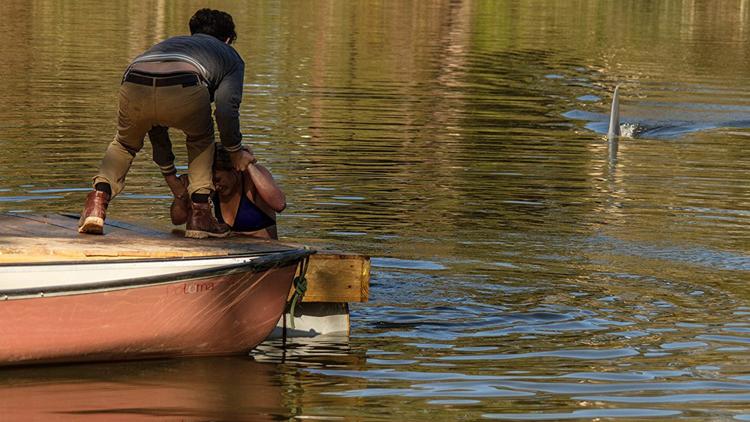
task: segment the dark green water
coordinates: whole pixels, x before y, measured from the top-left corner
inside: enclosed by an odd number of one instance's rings
[[[104,149],[114,134],[115,98],[122,72],[131,58],[162,38],[187,32],[186,21],[197,8],[207,5],[230,11],[239,27],[237,47],[247,64],[242,124],[245,140],[284,186],[290,206],[279,218],[282,238],[309,239],[374,257],[370,303],[353,306],[351,338],[296,344],[288,351],[265,346],[256,359],[206,359],[0,370],[0,419],[185,420],[469,420],[489,419],[750,420],[750,3],[746,1],[328,1],[300,2],[38,1],[4,0],[0,5],[0,212],[78,212]],[[168,228],[169,194],[146,147],[132,168],[125,193],[112,203],[110,217]],[[621,139],[617,160],[609,160],[605,133],[611,91],[620,84],[623,123],[636,137]]]

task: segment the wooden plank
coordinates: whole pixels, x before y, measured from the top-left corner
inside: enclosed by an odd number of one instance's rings
[[[15,263],[143,258],[178,258],[272,252],[302,247],[298,245],[243,236],[237,236],[224,239],[209,239],[205,240],[185,239],[182,231],[161,232],[131,224],[113,221],[107,224],[104,236],[81,235],[77,233],[77,219],[62,215],[0,214],[0,263]],[[308,289],[302,302],[367,302],[369,293],[370,261],[368,256],[332,251],[321,251],[311,257],[307,273]]]
[[[77,233],[77,219],[59,215],[0,214],[0,262],[45,262],[89,259],[166,258],[177,258],[203,256],[223,256],[237,254],[260,253],[297,248],[301,246],[260,239],[235,237],[224,239],[187,239],[179,233],[159,232],[135,225],[108,220],[104,236],[81,235]]]
[[[353,302],[367,302],[369,294],[370,268],[370,258],[363,255],[330,251],[321,251],[311,256],[306,276],[308,287],[302,302],[336,302],[340,303]],[[294,290],[290,291],[290,299]]]
[[[62,236],[70,235],[70,229],[63,225],[56,224],[44,216],[29,214],[5,214],[0,216],[0,222],[3,222],[0,226],[0,233],[4,234],[13,231],[29,235],[42,235],[47,236],[51,234]]]

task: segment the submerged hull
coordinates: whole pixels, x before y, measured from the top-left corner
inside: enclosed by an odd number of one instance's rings
[[[204,355],[221,355],[245,353],[263,341],[273,329],[283,312],[298,262],[307,255],[308,251],[293,250],[228,264],[206,265],[197,270],[159,273],[158,269],[143,270],[135,279],[112,278],[88,279],[85,263],[74,269],[67,264],[60,266],[80,273],[80,278],[61,275],[54,281],[43,281],[49,273],[49,266],[26,266],[33,278],[23,279],[24,266],[6,267],[6,278],[0,282],[0,365],[36,363],[113,360]],[[137,271],[137,262],[127,264]],[[141,264],[159,262],[152,260]]]

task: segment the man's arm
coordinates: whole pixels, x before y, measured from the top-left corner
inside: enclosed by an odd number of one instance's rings
[[[215,116],[220,135],[221,143],[229,153],[234,167],[238,171],[244,171],[255,159],[249,148],[242,146],[242,135],[240,131],[239,114],[239,108],[241,103],[244,77],[244,63],[240,62],[235,69],[224,77],[215,92]]]
[[[174,163],[175,157],[172,150],[172,146],[167,127],[159,126],[154,126],[148,133],[149,139],[152,145],[152,156],[153,160],[159,167],[165,180],[176,198],[180,199],[186,196],[187,190],[186,184],[179,180],[177,176],[177,171]]]
[[[231,153],[239,151],[242,146],[242,135],[240,131],[239,110],[242,99],[244,75],[244,63],[239,62],[232,71],[224,77],[214,93],[215,105],[215,117],[220,135],[220,139],[222,144],[227,151]]]
[[[163,175],[167,175],[176,173],[176,168],[174,164],[175,157],[172,150],[172,146],[167,127],[161,126],[155,126],[147,133],[152,146],[152,156],[153,160],[159,167]]]

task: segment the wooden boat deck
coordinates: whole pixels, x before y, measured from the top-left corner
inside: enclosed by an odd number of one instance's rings
[[[19,213],[15,214],[0,214],[0,265],[4,264],[125,259],[209,257],[270,252],[302,247],[298,245],[242,236],[234,236],[223,239],[186,239],[181,231],[164,232],[122,222],[107,221],[104,236],[82,235],[77,232],[78,217],[58,214],[42,215]],[[369,258],[361,255],[332,252],[323,252],[312,256],[307,274],[308,288],[304,302],[365,302],[368,298],[370,265]]]

